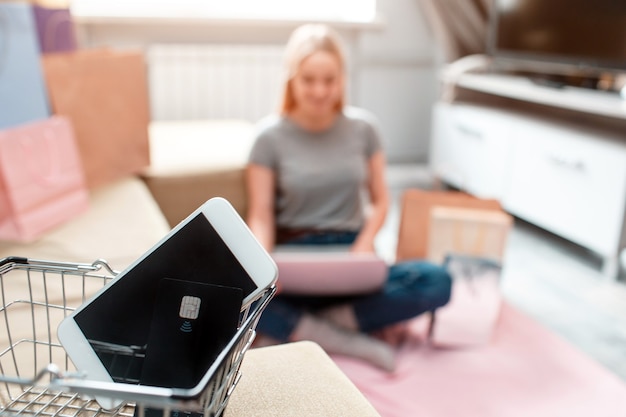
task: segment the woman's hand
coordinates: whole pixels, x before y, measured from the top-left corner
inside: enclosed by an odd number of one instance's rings
[[[350,249],[351,253],[374,253],[375,251],[375,247],[372,240],[358,239],[357,237],[357,239],[352,245]]]

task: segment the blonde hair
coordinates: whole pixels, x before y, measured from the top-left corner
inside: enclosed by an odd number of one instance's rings
[[[341,71],[345,74],[345,56],[342,42],[338,34],[334,30],[327,26],[322,24],[305,24],[294,30],[290,37],[285,49],[283,67],[284,67],[283,80],[284,78],[282,99],[279,108],[280,114],[285,114],[291,111],[296,107],[296,103],[293,94],[291,83],[301,64],[304,60],[316,52],[322,51],[327,52],[335,56],[340,66]],[[342,91],[340,98],[336,106],[337,112],[343,108],[345,100],[345,91]]]

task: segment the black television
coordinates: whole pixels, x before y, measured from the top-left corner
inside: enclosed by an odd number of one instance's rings
[[[593,76],[602,73],[626,72],[626,0],[492,0],[489,20],[488,41],[487,50],[496,65],[500,63],[517,69],[546,74],[587,75]]]

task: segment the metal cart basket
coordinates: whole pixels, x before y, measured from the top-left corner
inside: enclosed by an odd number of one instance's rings
[[[215,416],[221,415],[241,375],[240,368],[244,355],[254,339],[256,325],[261,314],[275,293],[276,287],[268,287],[241,315],[238,331],[218,356],[203,379],[206,384],[199,397],[190,399],[177,396],[176,388],[165,388],[126,383],[114,383],[94,381],[76,371],[56,336],[57,325],[89,297],[109,282],[116,274],[105,261],[99,260],[89,264],[43,261],[14,257],[0,259],[0,416],[124,416],[165,415],[180,416],[184,415]],[[92,398],[105,397],[124,400],[124,405],[114,411],[102,410]]]

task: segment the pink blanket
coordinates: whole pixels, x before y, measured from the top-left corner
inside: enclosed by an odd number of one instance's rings
[[[399,349],[397,370],[392,374],[386,374],[364,363],[344,357],[334,357],[338,365],[358,387],[383,417],[455,417],[459,416],[500,417],[602,417],[626,416],[626,384],[595,361],[562,339],[512,307],[505,304],[492,341],[487,345],[469,348],[444,349],[431,347],[415,331],[412,338]]]

